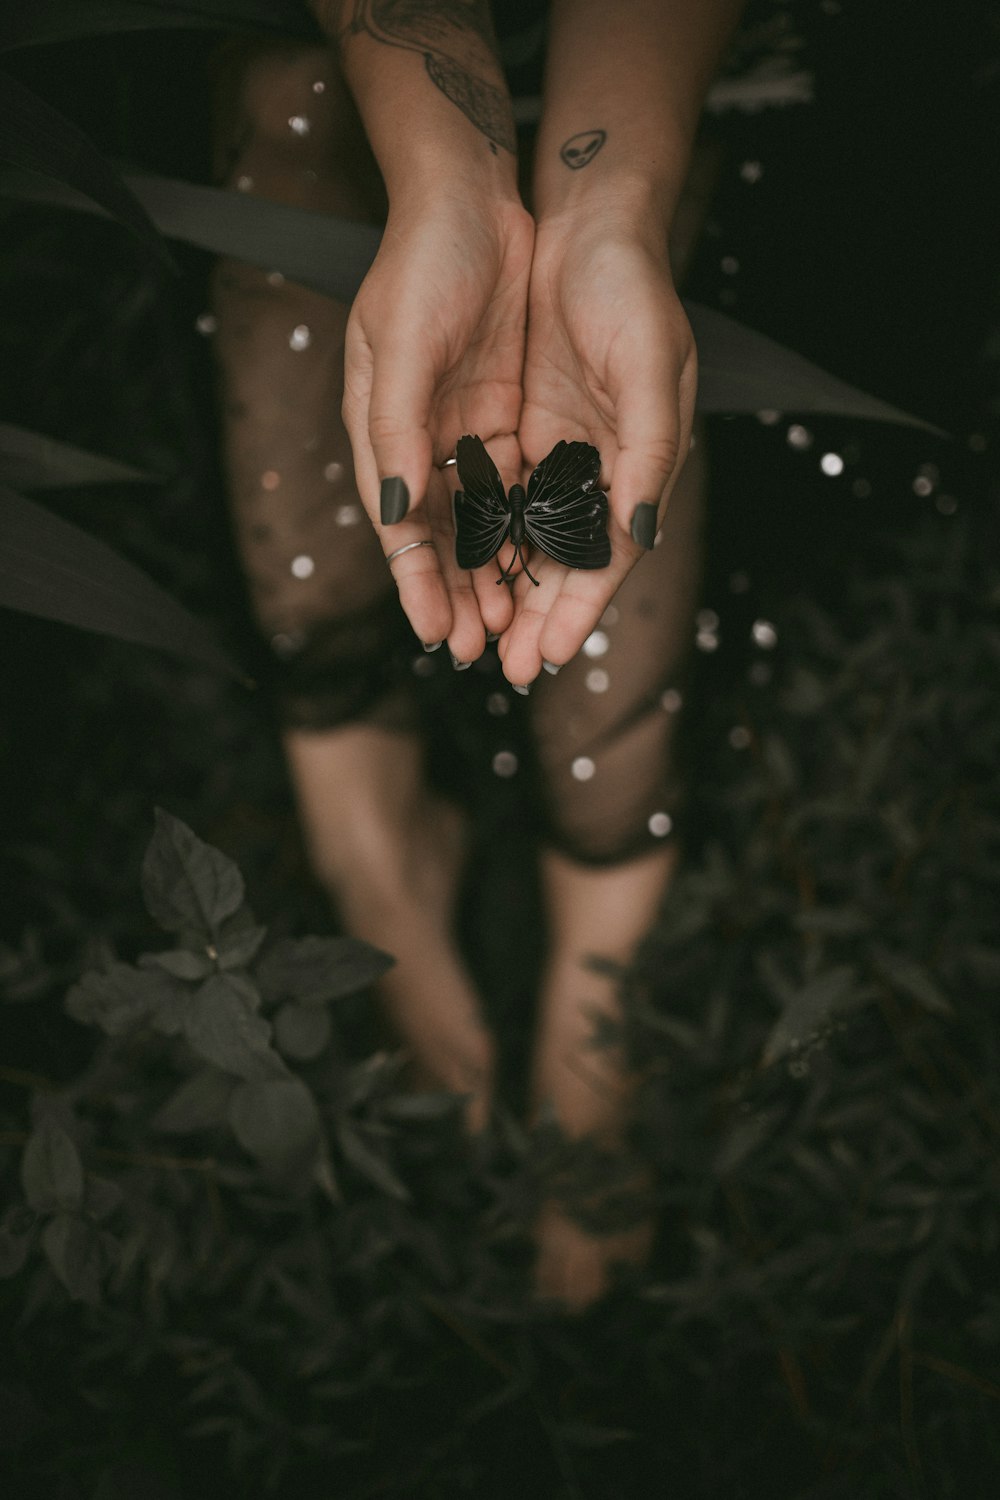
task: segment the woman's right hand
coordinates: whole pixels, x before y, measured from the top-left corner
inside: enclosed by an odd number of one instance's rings
[[[351,440],[359,492],[387,555],[411,543],[431,540],[432,546],[411,548],[390,564],[402,605],[418,638],[427,645],[446,640],[455,659],[471,662],[484,650],[485,632],[505,631],[513,616],[509,590],[496,588],[496,567],[461,573],[455,561],[450,495],[441,470],[464,432],[482,436],[507,482],[520,478],[521,454],[516,434],[520,416],[527,298],[534,239],[533,221],[517,198],[490,199],[472,184],[465,193],[453,179],[421,193],[415,189],[393,203],[379,252],[354,301],[346,333],[344,419]]]

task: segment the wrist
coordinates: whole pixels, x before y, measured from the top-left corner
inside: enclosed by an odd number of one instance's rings
[[[549,240],[595,236],[639,242],[657,253],[665,253],[674,212],[680,195],[672,180],[650,173],[631,170],[603,174],[586,185],[572,184],[564,191],[548,194],[536,215],[537,230],[540,237]]]
[[[395,148],[381,165],[391,212],[401,213],[433,211],[436,205],[450,204],[467,207],[470,214],[481,215],[521,206],[515,161],[505,154],[496,156],[450,137],[447,132],[413,133],[404,150]]]
[[[558,147],[552,139],[540,141],[535,170],[534,199],[538,223],[567,217],[579,221],[593,214],[662,235],[668,233],[682,190],[687,169],[688,143],[663,133],[654,141],[622,141],[622,132],[616,130],[581,168],[567,165],[566,142]]]
[[[355,101],[390,199],[435,192],[454,181],[456,192],[479,186],[484,193],[512,195],[516,192],[516,139],[510,95],[498,62],[488,24],[478,6],[427,7],[380,7],[359,4],[336,36],[343,75]]]

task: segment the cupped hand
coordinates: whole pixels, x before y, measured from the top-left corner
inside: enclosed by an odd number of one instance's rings
[[[412,547],[390,563],[403,607],[418,637],[428,645],[447,639],[455,658],[469,662],[483,651],[485,631],[502,632],[510,623],[513,608],[509,590],[496,587],[494,566],[463,574],[456,566],[449,494],[440,470],[464,432],[482,436],[501,471],[516,477],[523,464],[516,434],[521,405],[526,308],[534,231],[531,218],[517,200],[481,202],[447,184],[391,211],[379,252],[354,302],[346,332],[344,418],[352,445],[358,489],[386,554],[429,539],[434,545]],[[392,521],[394,495],[397,513],[405,503],[405,518]],[[383,522],[382,495],[390,504]]]
[[[561,439],[582,439],[596,446],[602,457],[601,481],[609,496],[610,566],[593,572],[573,571],[536,552],[530,568],[540,582],[537,588],[522,574],[514,584],[515,614],[499,645],[505,674],[511,683],[528,684],[539,674],[543,660],[561,666],[579,650],[629,571],[650,547],[690,444],[697,374],[694,338],[673,286],[664,246],[622,224],[566,221],[538,225],[531,275],[522,409],[518,435],[526,464],[532,468]]]

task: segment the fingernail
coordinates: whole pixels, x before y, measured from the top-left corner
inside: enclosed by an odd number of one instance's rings
[[[486,642],[491,643],[497,641],[500,637],[500,632],[487,632],[486,637]]]
[[[528,696],[530,691],[530,685],[523,685],[511,684],[513,691],[523,696]]]
[[[471,662],[458,659],[453,653],[449,652],[453,668],[457,671],[463,671],[471,667]]]
[[[406,516],[409,506],[409,491],[403,479],[397,476],[382,479],[380,490],[380,517],[382,525],[393,525],[398,523]]]
[[[562,666],[554,664],[546,659],[542,659],[542,664],[545,671],[554,676],[560,671],[561,667]]]
[[[422,643],[423,649],[427,652],[432,652],[438,650],[443,644],[443,640],[432,643]]]
[[[631,534],[634,542],[648,550],[653,548],[655,539],[657,516],[657,505],[650,503],[639,503],[634,510],[631,525]]]

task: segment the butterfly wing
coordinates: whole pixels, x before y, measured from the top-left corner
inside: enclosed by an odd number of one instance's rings
[[[588,443],[560,441],[535,469],[528,481],[525,510],[525,531],[531,543],[560,563],[575,569],[592,570],[607,566],[612,556],[607,532],[608,503],[606,494],[597,487],[600,469],[600,456],[597,449]]]
[[[476,436],[463,436],[458,441],[456,452],[458,475],[463,487],[454,494],[453,509],[456,537],[456,560],[463,571],[480,567],[497,554],[508,532],[510,524],[510,508],[501,478],[481,439]]]

